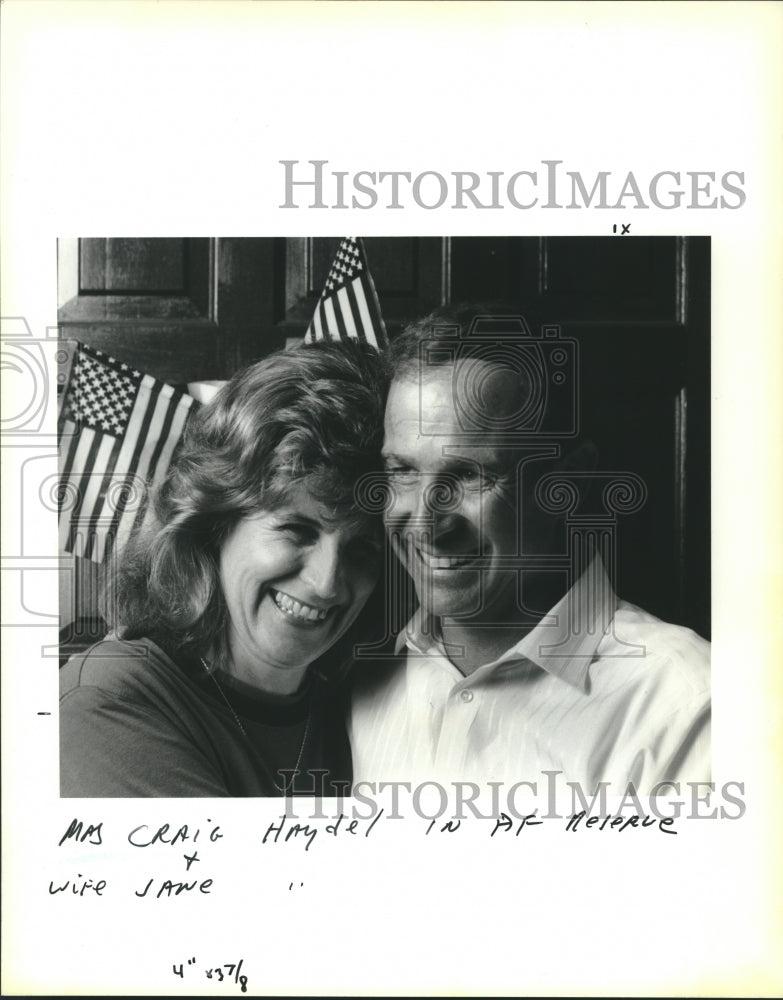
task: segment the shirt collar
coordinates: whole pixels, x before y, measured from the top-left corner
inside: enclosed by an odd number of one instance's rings
[[[587,691],[589,666],[610,623],[617,605],[617,599],[600,556],[596,555],[586,569],[560,601],[547,613],[531,631],[487,667],[519,659],[529,660],[544,670],[581,690]],[[445,655],[434,621],[419,608],[397,638],[395,648],[398,654],[406,646],[420,655],[435,650]]]

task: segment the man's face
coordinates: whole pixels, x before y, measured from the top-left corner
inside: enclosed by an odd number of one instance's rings
[[[500,433],[490,427],[485,433],[464,433],[454,397],[454,367],[447,366],[428,369],[420,382],[415,372],[392,383],[385,415],[384,455],[392,497],[386,520],[394,549],[415,582],[418,597],[425,610],[439,617],[470,617],[471,623],[496,622],[513,623],[518,617],[516,573],[499,565],[500,557],[514,557],[519,550],[516,464],[503,448]],[[483,397],[496,415],[517,410],[519,386],[512,373],[480,362],[479,378]]]

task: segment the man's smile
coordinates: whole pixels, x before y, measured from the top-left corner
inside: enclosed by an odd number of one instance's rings
[[[457,554],[452,555],[431,553],[420,547],[416,547],[416,551],[421,561],[427,568],[435,570],[446,570],[462,568],[476,564],[481,557],[471,553]]]

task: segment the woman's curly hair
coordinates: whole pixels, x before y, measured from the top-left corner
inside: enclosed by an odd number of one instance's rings
[[[379,471],[386,389],[384,365],[374,348],[364,344],[319,342],[276,352],[241,371],[190,419],[183,442],[154,498],[155,520],[151,528],[132,541],[122,553],[116,579],[106,582],[104,616],[123,639],[150,637],[178,660],[209,655],[214,666],[225,665],[228,613],[220,581],[220,550],[238,520],[281,505],[293,483],[303,481],[312,497],[325,505],[336,519],[371,516],[358,509],[354,488],[363,475]]]

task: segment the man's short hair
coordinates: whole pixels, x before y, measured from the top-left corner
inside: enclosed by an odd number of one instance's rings
[[[574,396],[565,392],[552,391],[548,362],[549,354],[544,350],[536,317],[528,310],[524,316],[514,304],[469,302],[439,307],[427,315],[410,323],[391,344],[388,356],[390,381],[425,380],[435,372],[449,366],[454,368],[454,403],[465,416],[465,432],[499,431],[535,436],[546,429],[564,427],[563,437],[573,436],[571,428],[575,426]],[[487,372],[499,368],[511,371],[518,381],[511,412],[498,412],[497,400],[481,390]]]

